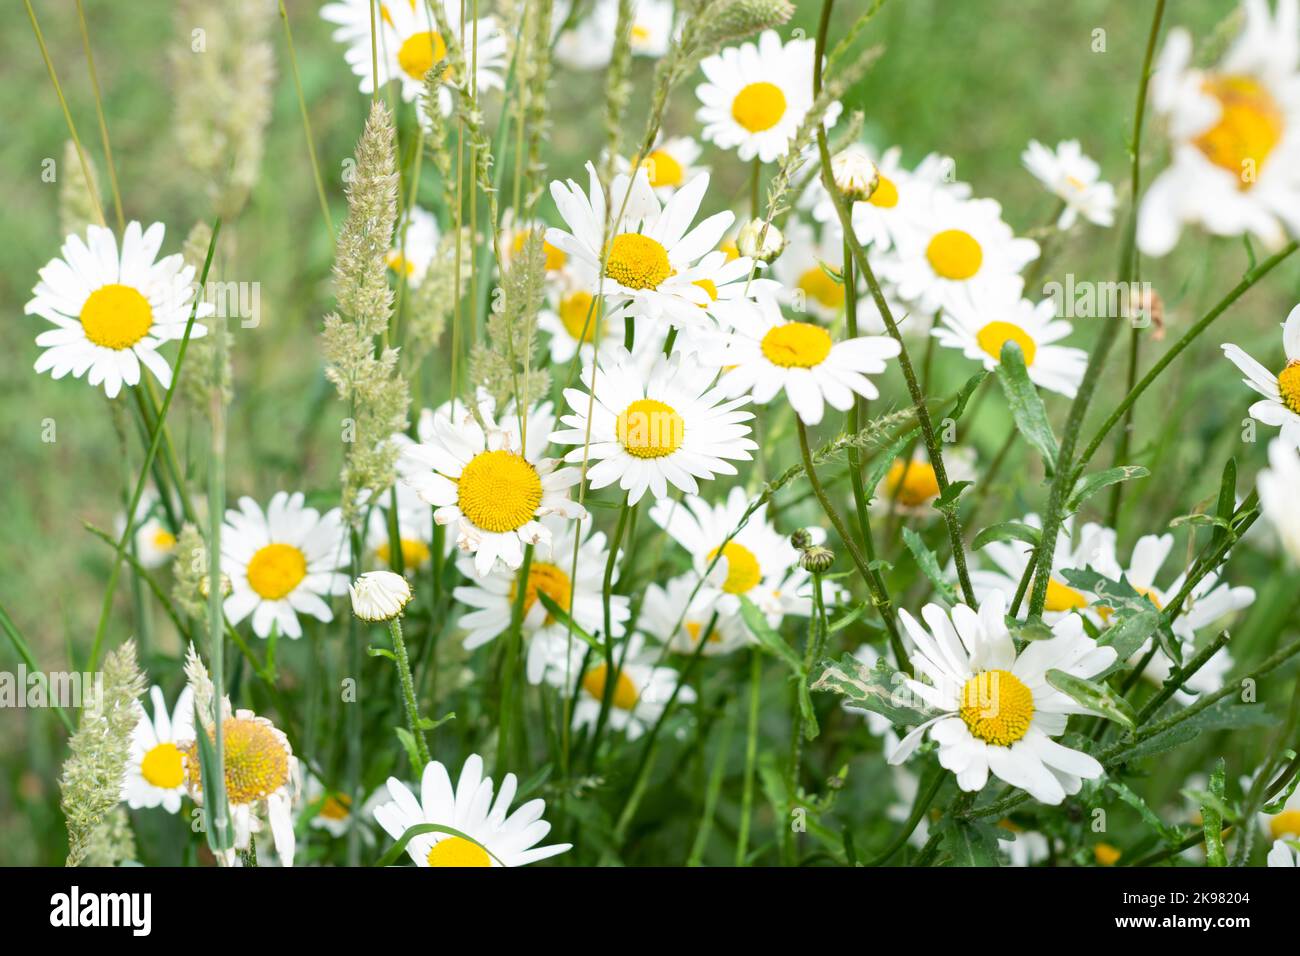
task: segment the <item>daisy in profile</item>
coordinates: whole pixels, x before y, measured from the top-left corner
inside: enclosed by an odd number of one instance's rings
[[[733,330],[717,354],[709,357],[711,362],[726,369],[718,385],[725,395],[751,394],[756,404],[768,404],[782,391],[803,422],[809,426],[821,422],[826,405],[844,412],[852,406],[855,393],[871,400],[880,394],[868,376],[884,373],[888,361],[902,350],[894,339],[881,336],[866,336],[835,342],[825,327],[807,322],[785,320],[775,300],[766,296],[749,308],[732,313]]]
[[[594,8],[577,26],[562,33],[555,44],[554,53],[556,60],[572,70],[595,70],[608,66],[616,36],[620,0],[596,0]],[[632,6],[632,20],[629,31],[630,48],[633,55],[652,58],[662,57],[668,50],[672,39],[674,10],[673,0],[635,0]],[[569,4],[563,1],[556,3],[552,21],[560,25],[565,21]]]
[[[253,632],[267,638],[275,626],[283,637],[298,638],[303,634],[297,615],[305,614],[327,623],[334,618],[327,598],[347,593],[348,575],[342,571],[350,561],[350,544],[338,507],[323,515],[306,505],[303,493],[278,492],[272,497],[265,512],[251,497],[241,497],[238,510],[228,509],[221,535],[221,568],[230,580],[232,592],[224,601],[224,611],[233,626],[251,615]]]
[[[85,241],[78,233],[67,236],[58,256],[38,271],[39,279],[23,312],[36,315],[57,326],[38,334],[35,344],[43,350],[34,364],[35,371],[60,379],[71,373],[74,378],[85,376],[92,387],[102,386],[109,399],[115,397],[124,385],[138,385],[143,364],[165,388],[171,385],[171,368],[158,350],[166,342],[183,338],[193,305],[195,268],[185,265],[181,253],[157,259],[164,237],[164,224],[155,222],[146,230],[133,220],[126,228],[120,245],[111,229],[89,225]],[[195,315],[200,318],[213,314],[212,304],[200,302]],[[190,338],[204,336],[207,327],[195,322]]]
[[[718,54],[707,58],[699,65],[707,80],[695,90],[701,103],[695,117],[703,126],[702,138],[725,150],[736,149],[739,160],[747,162],[756,157],[765,164],[783,158],[814,102],[812,83],[815,43],[810,39],[793,39],[783,45],[777,32],[769,30],[760,35],[757,45],[750,43],[725,48]],[[842,107],[836,102],[827,110],[822,122],[828,130],[836,121]]]
[[[378,28],[381,34],[374,39],[378,54],[377,71],[378,85],[382,87],[394,80],[398,81],[403,102],[414,102],[423,94],[425,74],[446,57],[448,45],[429,5],[422,0],[391,0],[381,6]],[[474,68],[478,95],[490,90],[503,88],[508,48],[507,38],[494,17],[488,16],[462,26],[460,4],[444,3],[442,9],[453,37],[477,37],[475,52],[465,51],[466,69]],[[349,28],[343,25],[334,37],[348,43],[345,59],[359,80],[360,91],[368,95],[374,92],[375,77],[368,11],[364,30],[345,38],[338,35]],[[455,75],[450,65],[439,93],[439,108],[445,116],[452,108],[450,86],[465,88],[464,78]]]
[[[869,198],[854,204],[851,211],[853,230],[859,241],[877,251],[889,250],[923,229],[936,193],[950,200],[967,200],[971,193],[970,185],[956,180],[954,159],[935,153],[927,154],[912,171],[902,165],[900,147],[890,147],[876,160],[877,186]],[[799,204],[801,208],[808,209],[816,222],[837,227],[840,219],[820,177],[814,177]]]
[[[699,652],[706,657],[726,654],[751,643],[748,631],[737,614],[723,612],[719,605],[722,592],[693,573],[687,573],[668,580],[664,586],[654,583],[648,585],[638,620],[638,627],[641,632],[680,654],[693,654],[702,638],[707,642]],[[708,627],[716,612],[718,616],[711,632]]]
[[[551,516],[541,520],[550,533],[548,541],[536,546],[525,586],[522,626],[526,636],[557,623],[537,595],[543,594],[571,616],[576,625],[591,634],[603,632],[603,572],[609,555],[604,532],[593,532],[590,522],[572,522]],[[471,582],[454,590],[455,599],[472,610],[460,617],[459,626],[467,632],[463,646],[468,650],[478,648],[509,629],[522,571],[498,568],[484,577],[475,577],[472,560],[463,557],[457,564]],[[621,637],[630,614],[628,597],[612,594],[610,601],[612,636]],[[574,534],[582,534],[577,557],[577,575],[573,576]]]
[[[561,417],[564,427],[550,436],[556,444],[576,446],[564,458],[569,463],[589,462],[586,477],[593,491],[617,483],[634,505],[648,490],[655,499],[666,498],[670,485],[691,495],[699,492],[698,480],[738,474],[732,460],[750,461],[757,444],[749,437],[753,413],[743,409],[749,397],[727,399],[693,357],[676,354],[669,358],[659,356],[647,372],[625,349],[610,367],[583,369],[582,382],[593,390],[565,389],[565,398],[573,413]]]
[[[1087,353],[1081,349],[1055,344],[1072,334],[1070,322],[1055,318],[1057,303],[1051,297],[1036,304],[1020,297],[1018,293],[1011,299],[988,298],[969,302],[955,302],[943,312],[940,323],[932,332],[941,345],[962,351],[965,356],[981,363],[986,370],[992,371],[1000,364],[1002,350],[1007,341],[1013,341],[1020,347],[1029,378],[1038,386],[1068,397],[1075,396],[1087,365]]]
[[[1300,24],[1297,0],[1278,0],[1274,16],[1265,0],[1249,0],[1241,5],[1245,21],[1240,35],[1215,66],[1204,69],[1193,66],[1191,35],[1183,28],[1171,30],[1151,76],[1152,104],[1170,134],[1171,164],[1153,180],[1139,208],[1137,243],[1144,255],[1161,256],[1176,245],[1183,226],[1195,223],[1214,235],[1234,236],[1248,233],[1274,249],[1282,244],[1287,233],[1300,231],[1300,181],[1294,174],[1300,158],[1300,43],[1296,43]]]
[[[122,798],[132,810],[162,806],[169,814],[178,812],[185,791],[185,768],[183,748],[194,739],[193,720],[193,695],[188,685],[178,696],[175,708],[169,716],[162,689],[155,685],[150,689],[153,717],[149,717],[140,701],[135,703],[138,719],[131,737],[130,750],[122,788]]]
[[[397,225],[394,237],[394,248],[389,251],[387,258],[388,265],[398,276],[405,275],[408,285],[412,288],[418,287],[438,252],[441,234],[436,217],[428,211],[418,206],[412,205]]]
[[[1295,447],[1279,438],[1275,438],[1268,445],[1269,467],[1262,470],[1256,480],[1262,512],[1276,532],[1285,551],[1296,564],[1300,566],[1300,504],[1295,491],[1300,487],[1300,454]]]
[[[433,415],[429,440],[404,450],[404,479],[434,511],[434,521],[448,527],[461,551],[474,556],[474,566],[479,577],[489,574],[499,561],[507,570],[521,567],[525,545],[546,543],[551,533],[538,519],[551,513],[570,520],[586,516],[585,508],[568,498],[568,489],[580,479],[579,469],[560,467],[558,461],[543,456],[555,421],[549,402],[532,408],[526,416],[526,435],[520,435],[520,416],[508,409],[498,422],[489,403],[482,403],[478,413],[482,426],[470,410],[457,406],[455,419]]]
[[[408,484],[398,482],[393,489],[379,496],[370,512],[367,524],[366,545],[368,551],[384,568],[397,568],[391,544],[389,517],[395,493],[398,537],[403,573],[410,576],[427,567],[431,560],[434,524],[431,509]]]
[[[636,740],[659,719],[677,687],[680,677],[676,670],[658,665],[661,655],[657,649],[647,647],[641,633],[634,633],[613,650],[615,665],[614,683],[607,718],[610,727],[625,733],[628,740]],[[598,720],[609,677],[607,665],[593,652],[593,663],[582,676],[573,712],[574,728],[594,727]],[[692,687],[682,684],[676,700],[687,705],[697,698]]]
[[[968,792],[979,792],[992,775],[1046,804],[1058,804],[1081,789],[1082,780],[1100,778],[1105,770],[1092,756],[1066,747],[1053,740],[1065,732],[1069,715],[1091,713],[1047,683],[1046,672],[1055,669],[1086,679],[1106,669],[1115,660],[1115,649],[1101,646],[1084,634],[1081,620],[1070,615],[1053,625],[1053,638],[1029,642],[1019,653],[1004,620],[1006,601],[1000,591],[984,600],[977,611],[960,603],[950,613],[932,603],[921,610],[926,627],[901,608],[898,614],[916,651],[910,660],[919,678],[904,681],[911,692],[940,713],[912,729],[888,758],[891,764],[899,764],[914,752],[927,733],[938,746],[939,763],[955,774],[959,788]]]
[[[701,173],[707,172],[707,167],[696,165],[703,149],[692,137],[679,137],[665,138],[661,135],[640,163],[646,169],[650,184],[659,198],[666,201],[681,187]],[[633,164],[619,157],[618,172],[629,173]]]
[[[1015,236],[1010,226],[1002,220],[1000,206],[994,199],[955,200],[943,194],[931,192],[932,201],[922,230],[898,237],[897,256],[882,260],[880,271],[895,284],[899,296],[927,315],[990,302],[1010,302],[1019,298],[1023,284],[1019,272],[1041,252],[1036,241]]]
[[[1285,366],[1276,376],[1233,343],[1222,344],[1223,353],[1246,375],[1245,384],[1263,396],[1263,400],[1255,402],[1249,409],[1250,416],[1264,424],[1281,427],[1280,438],[1294,448],[1300,448],[1300,304],[1289,313],[1283,328],[1283,348],[1287,361]]]
[[[417,866],[444,867],[524,866],[570,850],[571,844],[539,845],[552,828],[542,817],[546,807],[542,799],[529,800],[510,813],[510,806],[517,794],[518,782],[513,772],[506,775],[495,793],[492,778],[483,775],[483,759],[476,753],[466,759],[455,787],[443,763],[431,760],[423,769],[419,798],[404,784],[390,776],[386,789],[393,800],[374,807],[373,817],[395,841],[413,826],[432,823],[460,831],[464,836],[433,832],[416,835],[406,844],[406,850]]]
[[[796,313],[807,313],[823,323],[829,323],[844,314],[846,295],[843,279],[843,244],[838,230],[823,228],[820,239],[811,225],[791,216],[783,229],[788,242],[787,247],[773,264],[773,272],[780,283],[778,297],[781,303]]]
[[[600,283],[594,290],[608,297],[610,310],[627,304],[632,314],[682,327],[707,321],[702,307],[711,304],[708,291],[687,274],[695,263],[716,247],[735,218],[730,211],[719,212],[691,228],[710,181],[707,172],[694,177],[662,206],[652,188],[644,165],[632,178],[618,174],[611,185],[609,210],[594,166],[588,162],[589,188],[585,194],[575,181],[551,182],[551,195],[569,231],[551,227],[546,234],[547,241],[581,263]],[[622,218],[611,224],[606,237],[606,215],[617,216],[622,210]]]
[[[1096,225],[1107,227],[1113,225],[1117,199],[1112,185],[1100,179],[1100,168],[1094,160],[1084,154],[1077,140],[1062,141],[1054,151],[1036,140],[1031,140],[1021,156],[1022,163],[1035,178],[1064,204],[1056,226],[1062,230],[1071,228],[1080,215]]]
[[[229,700],[221,702],[227,713],[222,722],[225,788],[234,830],[234,848],[227,853],[227,864],[233,863],[236,850],[248,850],[253,844],[254,837],[269,826],[276,853],[282,865],[292,867],[296,847],[293,806],[299,795],[300,770],[287,737],[267,719],[245,709],[230,712]],[[203,802],[202,774],[196,739],[191,741],[185,751],[186,778],[191,798],[201,806]],[[206,731],[210,739],[214,739],[214,730],[209,727]]]
[[[1043,618],[1046,623],[1053,624],[1075,612],[1087,612],[1096,624],[1105,624],[1100,612],[1094,605],[1096,595],[1075,588],[1066,582],[1061,572],[1068,569],[1081,570],[1090,568],[1113,580],[1118,579],[1120,570],[1115,559],[1116,533],[1096,523],[1084,523],[1075,544],[1073,517],[1068,517],[1063,520],[1055,547],[1052,565],[1053,573],[1048,583]],[[971,569],[970,578],[977,598],[982,604],[994,593],[1015,594],[1032,554],[1033,546],[1020,541],[991,541],[982,549],[996,569]],[[1041,530],[1041,518],[1033,513],[1024,516],[1023,523]]]
[[[910,457],[894,460],[876,488],[874,505],[881,511],[892,510],[902,514],[921,517],[935,517],[938,513],[932,506],[939,496],[940,491],[937,477],[926,448],[919,444]],[[967,447],[957,448],[949,446],[943,449],[943,461],[949,482],[953,483],[976,479],[974,450]]]
[[[649,516],[692,556],[696,573],[722,592],[717,607],[728,616],[739,614],[741,596],[747,597],[777,626],[785,614],[792,613],[807,617],[811,612],[811,594],[807,591],[808,573],[798,566],[799,555],[787,536],[777,531],[763,511],[746,516],[751,500],[742,487],[733,487],[724,501],[714,505],[697,496],[689,494],[679,502],[669,499],[657,500]],[[815,544],[820,544],[825,532],[813,528]]]

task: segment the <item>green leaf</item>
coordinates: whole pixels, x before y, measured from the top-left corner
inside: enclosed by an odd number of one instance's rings
[[[1172,845],[1179,842],[1177,832],[1166,825],[1155,812],[1151,810],[1144,799],[1119,780],[1108,779],[1107,786],[1122,800],[1134,809],[1148,826],[1152,828],[1166,845]]]
[[[1045,675],[1049,684],[1081,705],[1105,718],[1121,724],[1131,730],[1136,726],[1136,715],[1130,704],[1107,685],[1072,675],[1057,669],[1049,669]]]
[[[1151,610],[1160,611],[1148,597],[1137,592],[1125,578],[1115,581],[1089,569],[1062,569],[1061,574],[1070,585],[1080,590],[1090,592],[1096,596],[1099,604],[1109,608],[1114,615],[1141,614],[1148,615]],[[1177,666],[1182,664],[1182,643],[1176,638],[1163,614],[1156,614],[1154,632],[1162,650]]]
[[[405,850],[407,845],[412,838],[427,833],[443,833],[460,838],[482,849],[495,860],[503,865],[502,861],[485,846],[467,834],[459,830],[438,824],[430,823],[426,823],[413,826],[405,831],[402,836],[374,865],[378,867],[392,866]]]
[[[1046,411],[1036,388],[1029,378],[1020,346],[1009,339],[1003,346],[997,371],[997,377],[1010,407],[1017,427],[1021,434],[1039,453],[1043,460],[1048,475],[1052,475],[1058,453],[1058,445],[1047,418]]]
[[[406,753],[412,768],[416,768],[417,772],[422,772],[422,763],[414,736],[406,728],[398,726],[394,729]]]
[[[1220,756],[1210,777],[1210,793],[1213,798],[1202,803],[1201,810],[1205,839],[1207,867],[1226,867],[1226,855],[1223,844],[1223,816],[1221,808],[1224,801],[1226,769],[1225,759]]]
[[[949,484],[941,495],[932,503],[932,507],[941,512],[949,513],[956,510],[960,496],[967,488],[973,485],[973,481],[965,480]]]
[[[820,675],[811,686],[813,690],[834,692],[843,695],[851,706],[883,715],[896,725],[912,725],[921,723],[937,715],[905,689],[902,683],[904,676],[883,659],[879,659],[873,669],[846,652],[838,662],[832,659],[822,659],[815,669]]]
[[[381,657],[396,662],[397,659],[393,652],[386,649],[372,646],[366,646],[367,654],[372,657]]]
[[[771,626],[763,613],[748,597],[740,595],[741,611],[744,622],[763,648],[780,659],[797,675],[803,675],[803,664],[798,654]]]
[[[901,531],[906,546],[916,560],[919,567],[933,585],[943,600],[950,605],[958,603],[956,593],[951,585],[944,577],[936,555],[925,544],[920,535],[909,527],[904,526]]]
[[[1115,662],[1097,677],[1103,677],[1126,666],[1128,661],[1150,638],[1160,624],[1163,616],[1153,608],[1147,608],[1122,616],[1112,624],[1097,638],[1098,646],[1110,646],[1115,648],[1117,655]]]
[[[1024,523],[1015,521],[1010,521],[993,524],[983,529],[976,535],[972,543],[972,549],[978,550],[995,541],[1020,541],[1036,548],[1039,543],[1041,533],[1040,529]]]
[[[1282,812],[1286,807],[1287,802],[1296,789],[1297,785],[1300,781],[1300,774],[1292,777],[1282,792],[1271,802],[1261,807],[1261,812],[1272,815]],[[1295,751],[1288,749],[1281,754],[1282,758],[1288,761],[1293,761],[1296,756]]]
[[[1143,478],[1149,476],[1149,470],[1141,466],[1129,465],[1127,466],[1118,466],[1084,476],[1078,480],[1067,501],[1067,510],[1076,511],[1083,501],[1105,487],[1135,478]]]
[[[1222,528],[1216,528],[1211,541],[1211,547],[1216,548],[1222,544],[1227,536],[1231,531],[1231,520],[1235,510],[1237,471],[1235,457],[1230,457],[1225,464],[1221,479],[1221,483],[1216,512],[1216,517],[1225,523]]]
[[[998,837],[995,827],[985,822],[964,820],[956,817],[944,817],[939,824],[941,835],[941,848],[949,857],[953,866],[962,867],[998,867],[1001,862],[998,845]]]
[[[1215,731],[1268,726],[1278,723],[1276,719],[1260,704],[1242,704],[1230,699],[1218,702],[1193,716],[1161,732],[1141,741],[1125,755],[1124,760],[1130,762],[1161,754]]]

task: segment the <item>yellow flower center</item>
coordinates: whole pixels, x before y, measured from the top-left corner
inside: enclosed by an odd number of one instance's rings
[[[681,165],[672,155],[661,149],[652,151],[646,159],[643,165],[647,168],[650,185],[655,188],[680,186],[684,177],[684,171]]]
[[[181,752],[174,743],[166,742],[155,746],[144,755],[141,765],[141,774],[149,784],[162,789],[173,789],[184,783],[184,771]]]
[[[694,281],[693,285],[697,286],[705,291],[712,303],[718,300],[718,290],[715,282],[709,279],[705,278]]]
[[[1024,737],[1028,730],[1034,713],[1033,692],[1009,670],[996,669],[981,672],[966,682],[963,689],[960,716],[975,737],[996,746],[1009,746]]]
[[[914,460],[896,459],[891,465],[886,476],[886,487],[890,497],[900,504],[911,507],[919,506],[936,497],[940,491],[933,466],[928,462]]]
[[[244,718],[228,718],[222,723],[225,760],[224,774],[228,799],[232,805],[248,804],[263,798],[284,786],[289,780],[289,754],[273,728],[263,721]],[[196,742],[188,748],[186,764],[192,790],[197,791],[203,786]]]
[[[725,592],[733,594],[746,594],[761,581],[761,570],[758,560],[751,550],[744,546],[733,541],[725,544],[722,550],[722,556],[727,560],[727,577],[722,587]],[[714,549],[707,555],[707,560],[711,562],[718,553],[718,549]]]
[[[639,699],[637,688],[631,679],[623,672],[619,670],[612,699],[612,705],[627,712],[634,709]],[[607,675],[606,664],[600,664],[585,674],[582,683],[584,689],[592,696],[600,700],[604,699]]]
[[[830,277],[824,269],[819,266],[815,266],[805,271],[799,278],[796,286],[808,296],[828,309],[837,310],[843,307],[846,298],[844,286]]]
[[[1077,590],[1053,579],[1049,579],[1044,606],[1045,610],[1053,612],[1062,612],[1086,608],[1088,603],[1085,596]]]
[[[798,322],[788,322],[771,328],[761,340],[761,350],[764,356],[775,365],[782,367],[812,368],[820,364],[830,353],[832,345],[831,337],[825,329],[812,323]]]
[[[404,568],[418,568],[424,565],[431,557],[431,551],[427,544],[417,539],[409,538],[400,538],[399,545]],[[379,561],[393,568],[389,543],[385,540],[374,549]]]
[[[1239,178],[1239,188],[1244,190],[1253,185],[1262,166],[1283,135],[1283,115],[1269,92],[1253,77],[1229,75],[1209,78],[1203,85],[1203,91],[1218,101],[1221,111],[1220,119],[1213,127],[1200,135],[1194,143],[1211,162]]]
[[[978,272],[982,264],[983,253],[979,242],[966,231],[958,229],[949,229],[937,233],[930,241],[927,247],[926,256],[935,273],[944,278],[952,280],[963,280],[971,278]]]
[[[723,252],[728,262],[733,261],[739,257],[739,251],[737,243],[734,239],[724,239],[718,249]]]
[[[586,291],[577,291],[564,296],[561,300],[559,307],[559,316],[565,329],[571,337],[585,344],[593,343],[595,336],[595,330],[599,320],[592,308],[593,296]]]
[[[567,573],[556,564],[534,561],[530,565],[524,600],[523,612],[526,616],[536,603],[539,590],[567,613],[570,609],[571,582]],[[517,578],[510,591],[510,599],[512,606],[517,594]],[[554,623],[554,617],[548,611],[544,624],[549,625]]]
[[[879,175],[876,190],[868,199],[869,203],[881,208],[892,208],[897,205],[899,196],[896,184],[885,176]]]
[[[306,576],[307,564],[305,556],[301,550],[295,546],[279,543],[272,543],[261,548],[254,554],[247,567],[247,580],[254,591],[266,600],[279,600],[291,593]]]
[[[416,80],[423,80],[427,72],[438,62],[445,58],[447,51],[445,42],[438,32],[423,32],[412,35],[403,42],[398,52],[398,61],[400,66],[407,75]]]
[[[387,253],[386,261],[389,267],[395,272],[400,274],[404,274],[409,278],[415,273],[415,264],[398,250],[392,250]]]
[[[1098,865],[1103,866],[1113,866],[1118,862],[1122,855],[1121,851],[1113,845],[1101,841],[1094,846],[1094,858]]]
[[[561,249],[543,240],[543,251],[545,258],[545,270],[554,271],[561,269],[567,261],[567,254]],[[532,229],[523,229],[516,232],[512,242],[512,251],[517,255],[521,253],[525,245],[531,237]]]
[[[684,420],[672,407],[662,402],[648,398],[634,401],[617,417],[616,430],[618,439],[630,455],[640,458],[658,458],[672,454],[680,447],[684,439]]]
[[[161,551],[170,551],[175,547],[176,541],[175,535],[163,528],[159,528],[154,533],[152,539],[152,543],[155,548]]]
[[[1003,346],[1009,341],[1014,341],[1021,349],[1026,367],[1032,366],[1036,353],[1036,343],[1022,328],[1012,323],[1001,321],[993,321],[982,327],[976,335],[976,341],[980,348],[996,360],[1000,360]]]
[[[768,82],[749,83],[738,93],[732,103],[732,117],[743,127],[752,133],[758,133],[774,127],[785,114],[787,105],[786,98],[782,90],[777,86]]]
[[[458,868],[475,867],[491,867],[491,860],[488,854],[482,847],[463,838],[455,836],[448,836],[437,843],[431,848],[427,856],[427,862],[430,867],[454,867]]]
[[[130,348],[147,335],[153,323],[152,309],[145,297],[135,288],[119,284],[109,284],[96,289],[87,297],[79,316],[87,339],[98,346],[118,350]]]
[[[1278,387],[1281,398],[1285,406],[1293,412],[1300,415],[1300,359],[1289,363],[1278,376]]]
[[[612,240],[606,262],[606,275],[628,288],[637,289],[655,289],[673,273],[666,249],[656,240],[638,233],[622,233]]]
[[[465,467],[458,482],[458,505],[462,513],[476,526],[487,531],[500,533],[516,530],[534,517],[543,495],[541,480],[535,468],[519,454],[506,450],[480,452]]]
[[[1300,809],[1288,809],[1269,818],[1269,829],[1274,840],[1289,837],[1293,838],[1300,837]]]
[[[693,620],[683,622],[683,627],[692,642],[699,642],[704,628],[704,622]],[[716,628],[708,638],[709,643],[719,643],[723,637]]]
[[[319,811],[319,816],[325,819],[333,821],[343,821],[348,819],[350,815],[351,798],[344,793],[332,793],[327,795]]]

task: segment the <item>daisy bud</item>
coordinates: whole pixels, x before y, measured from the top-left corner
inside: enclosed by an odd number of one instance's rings
[[[389,571],[373,571],[362,574],[349,588],[353,610],[357,617],[368,622],[387,622],[399,616],[412,597],[411,587],[403,576]]]
[[[742,227],[737,237],[737,246],[741,255],[769,264],[778,257],[785,247],[786,241],[780,230],[760,217],[751,220]]]
[[[792,533],[790,537],[790,543],[796,550],[805,551],[812,546],[812,537],[810,533],[807,529],[801,528]]]
[[[799,561],[801,567],[805,570],[815,573],[824,573],[832,567],[834,560],[834,553],[829,549],[818,545],[805,549]]]
[[[875,164],[864,147],[859,144],[852,144],[833,156],[831,163],[831,173],[834,184],[841,194],[851,202],[860,202],[868,200],[876,190],[879,182],[879,174]]]

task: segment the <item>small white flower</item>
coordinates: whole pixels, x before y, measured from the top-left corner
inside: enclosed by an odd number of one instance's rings
[[[877,188],[879,181],[879,172],[868,150],[863,145],[854,143],[843,149],[831,158],[831,174],[832,180],[842,195],[852,203],[868,201]]]
[[[608,66],[615,41],[620,0],[597,0],[592,12],[573,28],[562,33],[555,42],[554,55],[557,62],[576,70],[595,70]],[[674,9],[673,0],[635,0],[632,6],[632,20],[630,24],[630,48],[633,55],[654,58],[663,57],[671,44]],[[565,22],[569,7],[567,0],[557,0],[551,17],[557,26]]]
[[[1262,512],[1275,529],[1284,549],[1296,564],[1300,566],[1300,495],[1296,494],[1300,486],[1300,454],[1294,446],[1277,437],[1268,444],[1269,467],[1259,473],[1257,484]]]
[[[370,622],[386,622],[400,615],[413,596],[411,588],[405,577],[390,571],[372,571],[361,574],[349,588],[353,612],[358,618]]]
[[[939,513],[932,505],[940,493],[936,472],[929,458],[928,449],[919,444],[909,459],[899,458],[894,461],[876,488],[873,508],[885,512],[891,510],[917,517],[937,517]],[[976,479],[974,448],[947,445],[942,449],[943,461],[949,484]]]
[[[845,312],[846,290],[843,281],[843,244],[840,231],[830,226],[822,228],[819,240],[812,225],[792,216],[786,222],[785,235],[788,241],[786,247],[773,266],[773,273],[780,283],[777,289],[777,299],[796,313],[808,313],[827,324],[837,319]]]
[[[648,585],[637,623],[641,632],[680,654],[694,654],[715,613],[719,615],[712,631],[708,633],[705,645],[699,652],[704,656],[723,655],[751,644],[751,638],[739,615],[723,613],[718,604],[723,592],[707,582],[702,582],[697,574],[688,572],[671,579],[662,587],[655,582]]]
[[[635,632],[622,644],[616,645],[612,651],[615,663],[614,686],[607,715],[608,725],[615,730],[624,732],[629,740],[636,740],[661,717],[681,678],[675,669],[658,665],[661,655],[659,650],[647,647],[641,634]],[[593,727],[598,721],[609,677],[602,655],[592,652],[593,663],[583,675],[573,711],[574,727]],[[691,687],[682,685],[676,700],[684,705],[694,702],[697,696]]]
[[[398,224],[394,236],[394,246],[387,255],[387,263],[392,270],[400,275],[405,274],[409,286],[414,289],[419,286],[438,252],[441,233],[435,216],[424,208],[412,205]]]
[[[1222,345],[1223,353],[1246,375],[1245,384],[1263,396],[1264,400],[1254,403],[1249,410],[1251,417],[1267,425],[1281,426],[1280,439],[1300,449],[1300,305],[1296,305],[1289,314],[1283,328],[1283,348],[1287,362],[1284,368],[1275,376],[1235,344],[1227,343]]]
[[[754,218],[745,223],[741,228],[737,237],[737,248],[742,256],[768,263],[780,256],[786,245],[786,240],[779,228],[762,218]]]
[[[154,685],[149,692],[153,707],[152,720],[138,701],[134,705],[139,717],[132,733],[128,761],[122,787],[122,797],[132,809],[162,806],[169,814],[178,812],[185,789],[184,748],[194,739],[193,720],[193,692],[187,685],[177,698],[175,709],[169,717],[162,689]]]
[[[1054,151],[1036,140],[1031,140],[1021,157],[1023,164],[1044,186],[1065,203],[1057,222],[1058,229],[1069,229],[1081,214],[1092,223],[1107,227],[1113,225],[1117,199],[1112,185],[1100,179],[1099,165],[1083,153],[1077,140],[1062,141]]]
[[[701,173],[706,172],[708,168],[696,165],[702,151],[698,142],[690,137],[676,137],[665,139],[661,136],[642,161],[642,165],[646,168],[650,184],[660,198],[667,200],[681,187]],[[630,173],[632,164],[619,156],[617,166],[620,173]]]

